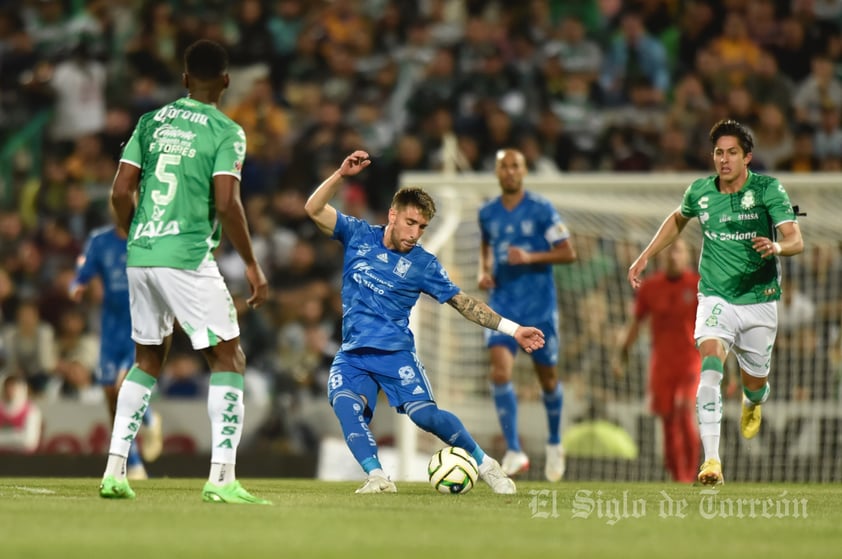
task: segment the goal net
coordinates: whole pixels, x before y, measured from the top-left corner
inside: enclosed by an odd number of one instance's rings
[[[554,202],[571,231],[579,259],[577,263],[555,267],[561,320],[560,374],[565,386],[562,438],[575,434],[575,448],[568,448],[568,480],[666,480],[660,421],[649,412],[646,390],[649,340],[645,328],[634,348],[624,376],[618,380],[611,371],[635,297],[625,278],[627,269],[668,214],[678,206],[686,186],[698,176],[679,174],[566,174],[555,177],[529,176],[526,187]],[[762,432],[754,439],[744,441],[739,432],[740,398],[739,372],[733,357],[728,360],[723,388],[724,412],[720,450],[729,481],[842,481],[842,414],[838,408],[840,373],[842,369],[842,291],[842,224],[839,209],[842,196],[841,175],[778,175],[794,203],[808,216],[800,218],[806,251],[793,258],[783,259],[785,300],[780,307],[780,323],[771,374],[772,396],[764,407]],[[490,391],[487,356],[481,329],[451,309],[423,296],[412,315],[418,350],[442,408],[454,410],[482,446],[499,459],[505,451]],[[416,173],[402,176],[402,186],[421,186],[435,197],[439,212],[425,236],[424,247],[436,253],[452,278],[466,293],[486,299],[486,294],[476,287],[480,238],[476,214],[482,203],[500,192],[494,175],[455,175]],[[547,430],[540,390],[529,359],[523,352],[516,360],[515,383],[519,401],[519,433],[532,464],[526,479],[543,479],[544,451]],[[405,429],[401,447],[413,450],[434,444]],[[683,234],[697,258],[701,235],[694,220]],[[650,262],[647,273],[657,268],[657,262]]]

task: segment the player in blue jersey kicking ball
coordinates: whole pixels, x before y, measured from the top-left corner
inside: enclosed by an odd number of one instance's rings
[[[554,206],[546,199],[524,189],[523,180],[527,172],[525,156],[514,148],[497,151],[495,168],[502,195],[487,202],[479,211],[479,222],[482,235],[478,286],[489,291],[489,307],[520,322],[529,320],[544,332],[545,346],[531,354],[534,369],[542,389],[548,427],[548,435],[546,447],[545,476],[548,481],[559,481],[565,473],[565,458],[560,435],[563,398],[562,386],[556,370],[559,351],[559,314],[552,265],[574,262],[577,257],[568,230]],[[517,399],[512,381],[513,368],[518,347],[510,337],[486,329],[486,343],[489,351],[493,397],[507,449],[501,464],[508,476],[529,470],[530,460],[520,445],[517,418]]]
[[[329,204],[346,177],[356,175],[371,164],[366,151],[355,151],[344,160],[339,168],[316,189],[305,204],[306,211],[321,230],[344,245],[344,257],[342,295],[343,310],[342,345],[333,362],[328,381],[328,397],[342,428],[348,447],[368,477],[357,493],[397,492],[396,487],[380,466],[376,441],[368,428],[378,391],[382,390],[399,413],[404,413],[419,427],[435,435],[448,444],[463,448],[475,458],[481,476],[497,494],[516,494],[515,484],[503,471],[498,462],[484,452],[455,415],[437,407],[428,379],[415,351],[414,337],[408,326],[410,313],[422,292],[442,303],[447,302],[466,318],[482,326],[509,334],[527,352],[538,350],[545,344],[540,329],[520,325],[500,316],[482,301],[465,294],[450,279],[436,257],[417,244],[437,210],[433,200],[422,188],[404,188],[394,195],[386,225],[373,226],[362,220],[344,215]]]
[[[116,408],[118,390],[123,378],[135,361],[135,347],[131,337],[131,323],[128,282],[126,271],[126,238],[112,225],[93,230],[88,237],[82,254],[77,261],[76,275],[70,287],[70,298],[77,302],[81,301],[90,282],[97,276],[101,279],[103,291],[103,300],[101,306],[101,344],[99,364],[96,372],[97,380],[103,387],[109,411],[109,418],[113,420]],[[132,443],[126,462],[126,477],[131,480],[148,478],[143,460],[151,462],[158,458],[162,450],[162,432],[160,415],[147,408],[143,418],[142,449],[138,452],[137,444]]]

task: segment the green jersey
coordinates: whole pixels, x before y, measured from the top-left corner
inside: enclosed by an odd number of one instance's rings
[[[213,177],[220,174],[228,174],[240,179],[246,148],[246,137],[241,127],[213,106],[188,98],[182,98],[157,110],[145,114],[141,117],[123,151],[121,161],[139,167],[141,171],[137,207],[129,230],[127,267],[166,267],[196,270],[203,262],[213,259],[212,251],[218,246],[221,235],[221,227],[216,218]]]
[[[781,297],[780,274],[777,257],[763,258],[753,249],[752,240],[757,237],[775,238],[777,225],[787,222],[796,222],[796,217],[786,191],[777,179],[748,171],[748,179],[737,193],[723,193],[718,190],[716,175],[696,180],[686,189],[680,209],[681,214],[688,218],[698,218],[703,235],[703,242],[699,268],[700,275],[699,292],[705,295],[718,296],[733,304],[753,304],[777,300]]]

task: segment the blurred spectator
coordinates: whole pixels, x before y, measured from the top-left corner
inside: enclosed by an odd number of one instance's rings
[[[59,143],[59,149],[70,151],[67,145],[73,142],[82,135],[101,132],[105,126],[105,107],[106,69],[102,62],[98,61],[91,52],[90,40],[83,39],[73,49],[69,59],[56,64],[49,81],[50,85],[55,93],[55,111],[49,134],[50,141]]]
[[[6,373],[12,375],[19,375],[25,379],[34,395],[38,395],[42,392],[55,369],[57,361],[57,350],[53,327],[48,323],[41,320],[36,300],[24,299],[18,305],[14,322],[3,327],[2,334],[6,356]]]
[[[28,385],[23,378],[14,375],[0,376],[0,454],[7,453],[32,453],[36,451],[40,443],[43,424],[42,414],[37,404],[30,398]]]
[[[755,102],[759,104],[773,103],[781,109],[787,117],[792,113],[792,97],[794,90],[794,85],[791,79],[780,71],[775,55],[768,51],[762,51],[759,55],[755,67],[755,71],[748,76],[745,85]]]
[[[711,41],[710,47],[722,64],[722,69],[727,75],[731,85],[739,85],[744,84],[748,75],[754,71],[761,52],[760,48],[749,35],[747,23],[743,14],[735,10],[726,13],[722,34]]]
[[[835,78],[833,63],[827,56],[821,54],[810,58],[810,72],[808,76],[797,84],[795,95],[792,101],[795,111],[795,118],[798,123],[804,123],[816,127],[820,124],[822,108],[830,104],[837,107],[842,107],[842,83]]]
[[[797,125],[793,137],[793,148],[791,156],[779,162],[778,166],[779,170],[802,173],[813,172],[820,170],[821,160],[815,155],[814,144],[814,137],[815,133],[813,128],[807,125]]]
[[[46,399],[69,398],[87,404],[104,404],[104,396],[101,386],[95,382],[94,375],[99,353],[99,338],[88,330],[86,317],[81,307],[65,309],[60,318],[56,339],[57,360],[54,374],[45,388]]]
[[[794,147],[793,137],[785,115],[778,105],[769,103],[762,105],[758,108],[758,121],[756,126],[753,130],[754,142],[752,163],[756,162],[766,169],[777,170],[782,162],[787,160],[793,155]]]
[[[819,159],[834,158],[842,158],[842,125],[840,122],[840,106],[831,104],[827,104],[822,109],[820,121],[814,137],[814,142],[815,154]]]
[[[620,31],[612,40],[606,52],[600,79],[600,84],[605,95],[604,99],[610,106],[629,100],[629,86],[633,83],[645,80],[658,92],[660,99],[664,99],[670,86],[670,79],[667,54],[662,44],[646,30],[640,12],[630,8],[622,15]]]

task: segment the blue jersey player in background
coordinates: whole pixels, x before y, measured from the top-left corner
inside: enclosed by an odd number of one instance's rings
[[[96,374],[97,380],[103,387],[109,409],[109,417],[113,420],[120,383],[135,361],[135,344],[131,337],[131,324],[127,275],[126,271],[127,241],[112,225],[93,230],[88,237],[82,254],[78,258],[76,276],[70,287],[70,296],[75,301],[80,302],[91,281],[97,277],[101,280],[103,292],[101,308],[101,346],[99,363]],[[143,422],[144,428],[141,438],[143,459],[154,461],[160,455],[162,448],[161,416],[147,409]],[[147,479],[147,474],[137,446],[133,442],[125,465],[128,479]]]
[[[367,480],[356,493],[397,492],[396,487],[383,470],[379,461],[377,445],[369,427],[379,389],[385,393],[391,406],[404,413],[419,427],[435,435],[447,444],[465,449],[476,459],[482,479],[487,482],[495,493],[512,494],[516,492],[515,484],[502,470],[498,462],[484,452],[455,415],[438,407],[422,364],[416,355],[414,337],[409,328],[409,315],[422,292],[442,303],[447,302],[466,318],[482,326],[506,332],[527,352],[538,350],[545,344],[540,329],[520,325],[502,317],[480,300],[465,294],[450,279],[436,257],[417,244],[435,213],[435,204],[431,197],[420,188],[404,188],[394,195],[386,226],[374,226],[339,212],[328,202],[335,196],[345,177],[356,175],[370,164],[367,152],[355,151],[344,160],[339,168],[318,187],[306,202],[305,209],[320,229],[344,244],[342,299],[343,312],[342,345],[333,362],[328,381],[328,398],[342,428],[349,449],[367,475]]]
[[[489,291],[489,306],[495,311],[517,322],[533,324],[543,332],[545,337],[544,347],[531,353],[534,368],[543,392],[549,432],[546,450],[545,475],[549,481],[560,481],[565,469],[564,451],[561,444],[560,429],[563,398],[562,387],[556,371],[559,351],[559,321],[556,292],[552,269],[552,265],[575,262],[577,256],[568,231],[558,212],[548,200],[524,189],[523,180],[527,170],[524,154],[512,148],[497,151],[495,169],[502,194],[484,204],[479,213],[481,240],[479,288]],[[517,400],[512,381],[513,367],[518,348],[512,338],[491,330],[486,330],[486,341],[489,351],[493,397],[507,448],[501,464],[508,476],[527,471],[530,465],[529,458],[520,446],[517,421]]]

